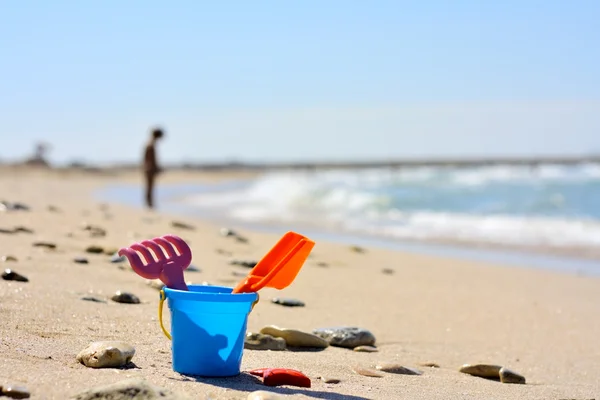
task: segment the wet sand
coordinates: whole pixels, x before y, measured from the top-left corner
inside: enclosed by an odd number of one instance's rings
[[[185,272],[188,282],[233,286],[239,279],[232,271],[247,272],[245,268],[229,265],[230,258],[257,260],[275,243],[279,236],[243,230],[238,231],[250,241],[244,244],[218,234],[221,227],[202,220],[184,219],[196,229],[183,231],[170,226],[178,217],[94,201],[90,193],[103,185],[140,180],[137,174],[26,171],[0,170],[0,200],[26,203],[31,210],[0,213],[0,229],[27,227],[35,232],[0,233],[0,256],[14,255],[19,261],[0,263],[28,277],[29,282],[0,281],[0,385],[25,385],[35,399],[63,399],[93,387],[137,376],[193,398],[245,399],[250,391],[266,390],[298,398],[344,399],[591,399],[600,396],[600,351],[595,343],[600,333],[600,279],[533,269],[525,269],[369,248],[363,253],[352,252],[348,245],[319,242],[293,285],[282,291],[261,290],[261,300],[248,318],[248,330],[254,332],[269,324],[309,331],[322,327],[345,325],[367,328],[376,335],[379,353],[359,353],[333,346],[318,352],[270,352],[245,350],[241,370],[277,366],[300,370],[312,378],[312,388],[268,388],[246,373],[234,378],[216,379],[184,377],[172,371],[170,343],[161,333],[157,320],[158,293],[124,264],[109,263],[110,255],[84,253],[90,244],[112,249],[171,232],[188,241],[200,272]],[[90,369],[78,363],[75,357],[90,342],[100,340],[123,340],[135,346],[134,369]],[[501,364],[527,377],[527,385],[510,385],[470,376],[457,371],[463,363]],[[378,379],[355,374],[350,367],[357,365],[368,367],[379,361],[395,362],[424,371],[420,376],[388,374]],[[223,173],[178,172],[164,177],[163,183],[222,179]],[[109,299],[116,290],[130,291],[142,299],[142,304],[118,304]],[[307,304],[302,308],[287,308],[269,302],[273,296],[298,298]],[[82,229],[85,224],[98,225],[107,231],[106,237],[90,237],[90,232]],[[36,240],[56,243],[55,251],[31,246]],[[341,379],[339,384],[327,384],[315,378],[322,375]],[[87,294],[108,300],[104,304],[79,299]],[[75,264],[74,257],[86,257],[90,264]],[[436,362],[441,368],[422,367],[423,362]],[[382,273],[384,267],[393,270],[392,274]]]

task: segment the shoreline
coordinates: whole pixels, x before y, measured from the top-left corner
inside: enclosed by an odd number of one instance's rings
[[[361,245],[396,251],[474,261],[480,261],[497,264],[546,269],[570,273],[600,276],[600,249],[568,247],[536,246],[515,246],[482,242],[454,240],[416,239],[404,239],[327,229],[319,226],[294,224],[298,228],[316,238],[345,245]],[[188,194],[210,193],[231,185],[235,186],[238,182],[257,177],[259,174],[250,174],[242,176],[233,175],[233,179],[198,182],[193,182],[176,180],[168,182],[160,187],[157,198],[160,209],[169,214],[177,215],[182,218],[188,217],[203,220],[212,224],[234,227],[273,234],[283,234],[290,224],[282,223],[258,223],[242,221],[225,217],[217,217],[187,204],[183,201]],[[94,196],[105,201],[113,201],[135,207],[138,202],[135,198],[141,190],[132,182],[102,187],[94,192]],[[140,202],[137,207],[143,207]]]

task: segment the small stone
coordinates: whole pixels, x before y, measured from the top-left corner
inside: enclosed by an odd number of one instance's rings
[[[56,244],[51,242],[37,241],[39,242],[35,242],[31,245],[34,247],[41,247],[49,249],[56,249]]]
[[[499,372],[499,376],[501,383],[516,384],[526,384],[526,380],[525,377],[505,367],[502,367]]]
[[[422,375],[421,371],[403,366],[399,364],[393,363],[380,363],[375,366],[377,370],[389,373],[408,375]]]
[[[16,233],[23,233],[32,234],[35,232],[31,229],[23,226],[18,226],[13,229],[13,231]]]
[[[224,237],[235,236],[237,236],[237,233],[231,229],[225,228],[221,228],[220,231],[220,235]]]
[[[333,384],[337,384],[341,382],[341,380],[337,378],[328,377],[324,376],[321,376],[319,379],[323,381],[324,383]]]
[[[247,400],[281,400],[285,399],[289,397],[284,395],[272,392],[261,390],[260,390],[252,392],[247,395]]]
[[[3,279],[8,281],[29,282],[28,278],[10,269],[5,269],[5,270],[1,275]]]
[[[110,384],[88,389],[72,397],[71,400],[159,400],[189,400],[190,398],[174,392],[171,390],[155,386],[149,383],[145,379],[139,378],[132,378]]]
[[[329,266],[328,263],[324,262],[318,262],[315,264],[319,267],[327,267]]]
[[[248,268],[253,268],[256,266],[257,262],[258,261],[249,260],[247,261],[243,260],[239,260],[235,259],[230,261],[230,265],[236,265]]]
[[[363,328],[355,327],[328,327],[326,328],[321,328],[313,330],[313,334],[314,334],[326,340],[330,345],[335,346],[349,348],[354,348],[362,345],[373,346],[376,340],[375,336],[369,331]]]
[[[97,254],[101,254],[104,252],[104,248],[100,246],[92,245],[90,246],[88,246],[85,251],[87,253]]]
[[[76,263],[81,264],[88,264],[89,262],[87,258],[83,257],[77,257],[72,260]]]
[[[90,236],[93,237],[102,237],[106,236],[107,233],[105,229],[98,226],[90,225],[88,224],[83,227],[83,230],[88,231],[90,232]]]
[[[353,351],[358,352],[368,352],[370,353],[374,352],[378,352],[378,350],[376,347],[372,346],[361,345],[354,348]]]
[[[377,371],[369,368],[366,368],[358,366],[354,366],[353,368],[352,366],[353,373],[354,372],[360,375],[370,377],[375,377],[380,378],[384,376],[384,375]]]
[[[396,272],[392,269],[390,268],[384,268],[383,270],[382,268],[382,273],[388,275],[392,275]]]
[[[139,298],[135,295],[129,292],[124,292],[118,291],[110,298],[114,301],[119,303],[132,304],[139,304],[140,302]]]
[[[470,375],[484,378],[493,379],[499,379],[499,372],[502,367],[497,365],[479,364],[473,364],[475,365],[468,364],[464,364],[459,371]]]
[[[106,301],[98,298],[97,297],[89,296],[85,296],[81,298],[81,300],[95,302],[102,303],[106,303]]]
[[[235,238],[236,242],[243,243],[248,243],[248,239],[242,236],[235,236]]]
[[[151,287],[157,290],[162,290],[165,285],[160,279],[155,279],[151,280],[148,280],[147,284]]]
[[[114,253],[111,258],[110,261],[112,263],[120,263],[125,261],[128,259],[124,256],[120,256],[118,253]]]
[[[94,342],[80,352],[77,356],[78,361],[88,367],[93,368],[115,368],[122,367],[129,363],[135,354],[135,348],[127,343],[120,341],[100,341],[98,342]]]
[[[286,349],[286,340],[280,337],[276,337],[259,333],[254,333],[248,332],[245,339],[244,348],[250,350],[265,350],[280,351]]]
[[[350,250],[357,253],[364,253],[365,251],[365,249],[359,246],[352,246],[351,245]]]
[[[11,255],[5,255],[7,256],[2,256],[1,259],[4,262],[16,262],[18,261],[17,258]]]
[[[60,212],[60,209],[58,207],[51,205],[50,204],[47,208],[48,211],[51,212]]]
[[[281,305],[289,307],[304,307],[305,303],[299,300],[290,298],[276,298],[278,297],[271,299],[272,303]]]
[[[264,327],[260,331],[260,333],[277,337],[283,338],[288,346],[293,347],[320,348],[327,348],[329,345],[327,341],[315,335],[297,330],[293,329],[282,328],[272,325]]]
[[[27,388],[21,386],[17,386],[7,385],[9,386],[0,387],[0,392],[1,396],[0,397],[5,396],[9,398],[16,399],[23,399],[30,398],[30,393]]]
[[[112,247],[108,247],[110,248],[105,248],[103,253],[106,255],[112,255],[119,252],[118,251],[119,249]]]
[[[440,368],[440,365],[434,362],[425,362],[418,364],[425,367],[436,368]]]
[[[172,227],[180,229],[191,230],[195,230],[195,227],[189,224],[183,222],[177,221],[172,221],[171,224]]]
[[[201,269],[196,266],[192,265],[191,265],[186,268],[185,271],[188,272],[201,272]]]

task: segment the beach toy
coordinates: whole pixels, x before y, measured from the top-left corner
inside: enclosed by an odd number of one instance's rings
[[[147,279],[160,279],[167,287],[182,290],[188,290],[184,277],[183,270],[190,266],[192,258],[191,248],[180,237],[169,234],[133,244],[129,247],[120,249],[118,254],[127,258],[133,270],[139,275]],[[144,258],[145,264],[141,259],[137,252],[141,253]],[[176,254],[175,248],[180,253]]]
[[[310,388],[311,386],[311,379],[301,372],[293,369],[277,368],[261,368],[259,369],[252,370],[248,372],[255,376],[263,377],[263,384],[267,386],[281,386],[286,385]]]
[[[233,289],[232,293],[236,293],[257,292],[264,287],[276,288],[280,290],[288,286],[293,282],[316,243],[304,236],[294,232],[287,232],[275,245],[256,265],[240,283]]]
[[[220,286],[190,285],[187,291],[168,288],[161,289],[159,308],[159,321],[164,334],[172,341],[172,367],[177,373],[209,377],[225,377],[239,375],[241,366],[248,316],[258,299],[258,293],[231,294],[233,288]],[[168,298],[168,304],[171,314],[171,335],[164,327],[162,317],[163,301]]]
[[[205,285],[185,285],[183,271],[191,264],[192,254],[188,245],[179,237],[171,234],[140,242],[119,250],[119,255],[126,257],[137,274],[148,279],[160,279],[166,286],[160,291],[159,322],[164,335],[172,341],[172,366],[174,371],[184,374],[212,377],[234,376],[240,374],[248,316],[259,299],[257,291],[266,286],[281,289],[288,286],[295,278],[314,245],[312,241],[294,232],[287,232],[236,288]],[[167,299],[171,317],[171,334],[163,324],[163,304]]]

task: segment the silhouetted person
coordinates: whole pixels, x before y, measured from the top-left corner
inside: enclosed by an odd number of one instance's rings
[[[164,136],[163,130],[159,128],[152,129],[152,131],[148,142],[145,147],[144,154],[144,165],[145,187],[145,196],[146,206],[150,208],[154,208],[154,201],[153,196],[156,177],[161,171],[161,168],[158,166],[156,154],[156,142]]]

